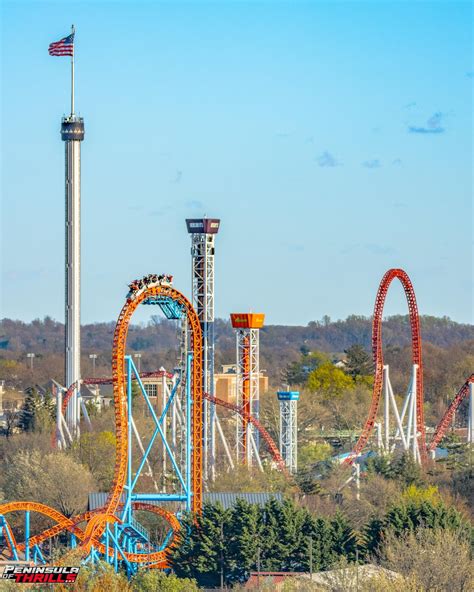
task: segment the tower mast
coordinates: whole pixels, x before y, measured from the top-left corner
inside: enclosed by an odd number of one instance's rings
[[[201,324],[203,340],[203,392],[214,395],[214,270],[215,236],[219,232],[220,219],[200,218],[202,219],[186,219],[188,233],[191,234],[192,245],[191,249],[192,261],[192,301],[198,315]],[[203,476],[205,480],[210,476],[213,480],[215,472],[216,436],[215,405],[206,400],[203,404]]]
[[[65,143],[65,382],[67,387],[74,383],[79,384],[81,375],[80,368],[80,278],[81,267],[80,216],[81,188],[81,143],[84,138],[84,119],[75,115],[74,92],[74,50],[71,59],[71,115],[62,118],[61,125],[61,138]],[[80,413],[78,396],[76,391],[71,398],[66,411],[66,418],[68,426],[72,434],[78,435]],[[72,35],[76,31],[72,26]]]

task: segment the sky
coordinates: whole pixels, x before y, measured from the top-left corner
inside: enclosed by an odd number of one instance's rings
[[[60,119],[69,108],[69,59],[48,56],[48,44],[68,34],[72,23],[76,26],[76,109],[85,120],[86,134],[82,147],[82,322],[115,320],[125,299],[128,281],[149,273],[172,273],[177,288],[189,296],[191,287],[190,237],[186,233],[185,217],[221,217],[221,228],[216,240],[216,317],[247,311],[266,312],[268,324],[306,324],[327,315],[336,320],[352,314],[371,315],[379,280],[390,267],[403,267],[413,280],[420,312],[473,323],[472,99],[473,73],[471,2],[355,2],[145,2],[2,2],[2,121],[1,288],[0,316],[27,321],[47,315],[64,320],[64,148],[59,136]],[[387,300],[386,314],[406,314],[402,289],[395,285]],[[147,320],[149,311],[136,318]]]

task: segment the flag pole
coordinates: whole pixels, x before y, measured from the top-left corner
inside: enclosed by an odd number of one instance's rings
[[[71,117],[73,117],[75,108],[74,101],[74,47],[74,37],[73,40],[73,51],[71,57]],[[75,33],[75,28],[73,24],[71,27],[71,34],[74,35]]]

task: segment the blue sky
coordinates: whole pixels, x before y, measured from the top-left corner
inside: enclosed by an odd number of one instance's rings
[[[190,244],[183,219],[205,215],[223,219],[216,247],[216,314],[221,317],[244,310],[265,311],[268,323],[303,324],[329,314],[334,320],[352,314],[371,314],[378,282],[388,267],[402,267],[411,275],[422,314],[447,315],[458,321],[473,322],[472,209],[472,4],[467,2],[178,2],[17,2],[2,2],[2,191],[1,316],[28,320],[46,315],[63,320],[64,276],[64,151],[59,135],[60,118],[69,108],[69,60],[47,56],[48,44],[68,34],[71,23],[76,23],[76,104],[86,123],[82,168],[83,322],[115,320],[124,300],[127,282],[148,272],[173,272],[177,289],[190,293]],[[389,298],[386,313],[405,313],[401,289],[395,289]]]

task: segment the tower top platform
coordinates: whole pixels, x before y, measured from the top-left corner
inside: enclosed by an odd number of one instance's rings
[[[67,117],[63,117],[61,123],[61,139],[64,141],[76,140],[77,141],[83,141],[85,132],[84,125],[84,120],[82,117],[74,116],[69,116]]]
[[[239,328],[260,329],[264,326],[265,314],[261,313],[231,313],[231,321],[233,328],[237,329]]]
[[[200,218],[198,219],[186,219],[186,222],[188,233],[193,234],[217,234],[219,230],[220,224],[220,219]]]
[[[279,391],[278,390],[277,395],[279,401],[298,401],[300,396],[300,395],[299,391]]]

